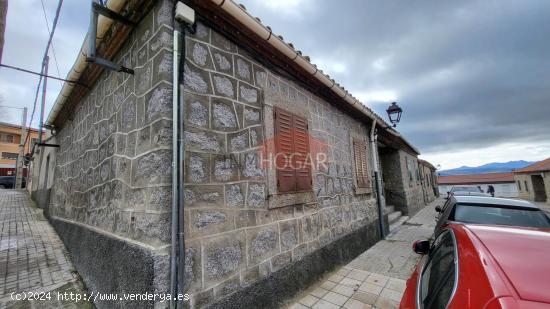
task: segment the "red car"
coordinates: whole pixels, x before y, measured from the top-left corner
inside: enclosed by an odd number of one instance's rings
[[[401,301],[400,308],[480,308],[495,309],[522,308],[520,309],[550,308],[550,229],[483,225],[448,224],[431,245],[429,241],[418,241],[413,244],[414,252],[424,255],[406,284],[406,289]]]

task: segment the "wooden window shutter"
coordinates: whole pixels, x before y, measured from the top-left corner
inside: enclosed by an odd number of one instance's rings
[[[309,164],[304,164],[310,151],[307,119],[295,115],[279,108],[275,108],[274,112],[275,138],[275,146],[276,150],[275,157],[277,182],[278,192],[284,193],[309,190],[312,188],[311,167]]]
[[[296,175],[296,179],[297,191],[304,191],[312,189],[311,166],[311,158],[307,159],[310,152],[309,143],[308,124],[307,119],[294,115],[293,116],[293,129],[294,137],[293,135],[294,145],[294,164]]]
[[[360,188],[365,188],[370,186],[370,179],[368,171],[367,150],[366,143],[360,140],[354,139],[353,142],[353,149],[355,160],[355,165],[357,185]]]

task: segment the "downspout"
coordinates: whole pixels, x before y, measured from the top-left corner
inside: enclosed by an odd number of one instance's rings
[[[381,238],[385,238],[385,234],[384,213],[381,196],[381,190],[379,173],[378,154],[377,142],[376,125],[377,121],[373,120],[370,133],[370,139],[372,155],[373,166],[375,186],[376,196],[378,211],[379,226]]]
[[[175,296],[177,289],[177,271],[178,257],[177,252],[179,239],[178,235],[179,223],[179,205],[178,201],[179,197],[179,186],[180,184],[178,180],[179,169],[178,154],[179,150],[178,139],[179,134],[178,106],[179,74],[178,69],[179,37],[179,33],[174,26],[173,39],[173,81],[172,116],[172,189],[171,244],[170,280],[170,292],[171,296],[170,303],[170,308],[176,308]]]

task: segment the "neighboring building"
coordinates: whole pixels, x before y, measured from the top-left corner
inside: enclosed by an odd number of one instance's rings
[[[21,126],[8,123],[0,122],[0,176],[15,176],[16,170],[16,165],[19,153],[19,147],[22,137]],[[25,154],[29,153],[33,146],[38,140],[39,135],[38,130],[30,128],[29,133],[29,139],[25,146],[24,153]],[[27,168],[24,168],[23,173],[26,177],[27,173]]]
[[[495,197],[506,197],[511,198],[518,197],[518,192],[514,180],[514,175],[511,173],[487,173],[485,174],[452,175],[446,176],[439,176],[437,179],[439,186],[439,194],[445,196],[450,189],[454,186],[467,185],[472,185],[479,186],[486,193],[489,185],[493,186],[495,190]]]
[[[75,266],[92,292],[165,293],[170,292],[171,257],[179,261],[178,285],[191,295],[191,307],[198,308],[210,305],[217,308],[276,307],[327,272],[350,260],[374,244],[388,228],[387,215],[379,213],[373,176],[374,163],[378,160],[385,192],[382,200],[411,215],[423,207],[425,201],[417,156],[419,152],[380,118],[311,64],[308,59],[231,1],[189,1],[197,13],[196,32],[186,35],[182,94],[174,97],[173,52],[173,1],[110,1],[106,4],[140,22],[134,29],[103,24],[98,53],[135,70],[135,75],[102,70],[80,58],[67,79],[79,79],[90,88],[65,86],[46,122],[59,132],[47,138],[48,144],[58,144],[60,148],[41,148],[35,158],[33,193],[70,252]],[[169,303],[147,303],[97,302],[97,307],[164,307]],[[180,98],[185,117],[183,127],[175,127],[172,106]],[[173,142],[180,135],[184,141],[184,160],[173,161]],[[171,246],[184,238],[185,254],[172,255]],[[180,229],[181,234],[171,235],[172,227]],[[385,223],[385,231],[380,231],[379,218]],[[378,144],[370,140],[378,130]],[[254,32],[262,30],[267,35],[263,38]],[[178,191],[184,199],[177,203]]]
[[[423,190],[424,199],[424,203],[429,203],[436,199],[435,198],[439,196],[437,179],[436,168],[430,163],[424,160],[418,159],[420,174],[421,182]]]
[[[550,203],[550,158],[540,161],[521,169],[515,170],[513,176],[519,193],[519,197],[525,199],[537,202],[546,202]]]

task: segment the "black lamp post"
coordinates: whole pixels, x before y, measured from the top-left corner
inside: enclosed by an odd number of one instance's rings
[[[402,112],[402,108],[395,102],[392,102],[391,104],[386,111],[390,120],[391,124],[392,122],[393,127],[396,127],[400,120]]]

